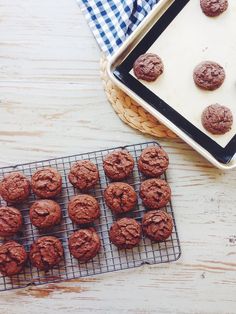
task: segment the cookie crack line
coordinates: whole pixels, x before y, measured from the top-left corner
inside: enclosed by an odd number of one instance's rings
[[[89,254],[90,256],[90,251],[92,247],[93,249],[96,245],[93,244],[95,243],[93,240],[92,244],[90,241],[88,246],[84,246],[82,247],[83,249],[82,253],[81,251],[80,254],[80,258],[88,255]],[[86,244],[85,242],[84,244]]]
[[[42,217],[46,217],[49,216],[49,215],[54,213],[54,211],[49,212],[49,211],[45,209],[43,212],[41,208],[34,208],[34,213],[38,216]]]
[[[10,227],[15,227],[19,224],[17,224],[17,219],[13,219],[14,218],[10,217],[11,219],[10,221],[8,219],[7,221],[5,217],[0,217],[0,224],[1,226],[1,222],[2,220],[4,224],[2,225]],[[11,222],[12,223],[13,221],[13,224],[8,223]],[[15,217],[17,216],[16,214]]]
[[[62,256],[60,251],[58,250],[57,246],[51,243],[49,243],[51,244],[47,246],[47,251],[49,251],[48,247],[49,248],[50,246],[50,252],[54,253],[56,253],[53,257],[53,262],[55,263],[58,259],[62,258],[60,257]],[[48,257],[48,256],[44,256],[43,251],[45,251],[45,247],[40,247],[38,252],[39,252],[41,259],[43,263],[46,267],[47,268],[51,267],[51,263],[47,261]],[[48,255],[51,257],[52,257],[52,253],[51,255]],[[53,248],[53,252],[52,251]],[[55,256],[56,255],[58,256]]]
[[[88,170],[88,172],[96,173],[98,171],[95,169],[91,169],[93,168],[86,165],[82,165],[84,166],[80,168],[84,168],[83,167],[87,170]]]
[[[61,252],[57,246],[58,245],[53,245],[55,251],[59,259],[60,258],[63,256],[63,252]]]
[[[127,196],[123,190],[120,195],[114,195],[114,200],[118,202],[118,203],[121,208],[121,210],[124,206],[126,202],[125,202],[124,198]]]
[[[169,233],[170,229],[168,226],[165,225],[161,227],[160,226],[156,226],[156,228],[154,228],[155,232],[154,230],[155,233],[168,231]],[[152,224],[148,225],[152,227]],[[169,221],[166,221],[166,225],[168,222]]]
[[[71,248],[75,249],[75,250],[79,251],[80,257],[87,256],[85,255],[90,254],[91,248],[95,248],[97,243],[96,242],[91,235],[88,240],[86,237],[86,239],[76,238],[74,241],[76,241],[77,239],[77,242],[71,244]],[[82,241],[78,242],[78,241],[79,240],[78,239]],[[71,240],[73,241],[73,239]]]
[[[4,262],[11,263],[13,259],[14,262],[15,261],[18,266],[20,266],[22,263],[19,258],[16,257],[18,256],[13,255],[11,251],[9,250],[11,249],[7,249],[7,254],[6,252],[7,257],[11,259],[12,260],[7,261],[7,260]],[[20,247],[19,245],[18,247]]]
[[[148,161],[146,157],[145,159],[143,158],[141,162],[148,166],[153,167],[155,165],[161,165],[162,160],[163,161],[167,161],[167,158],[163,157],[150,157],[152,162],[152,165],[149,159]]]
[[[43,185],[36,185],[36,189],[39,190],[44,190],[42,191],[46,190],[46,192],[53,192],[59,189],[61,187],[58,185],[54,187],[55,186],[49,186],[51,182],[50,183],[46,183]]]
[[[139,238],[139,234],[138,236],[136,228],[133,228],[133,234],[129,229],[129,228],[122,230],[121,234],[122,232],[122,234],[126,239],[126,241],[128,237],[124,235],[124,231],[127,235],[127,232],[131,237],[132,238]],[[129,224],[125,227],[133,227],[131,226],[133,225]],[[132,239],[128,239],[131,240],[132,242]]]
[[[78,211],[76,212],[72,215],[76,217],[74,218],[77,219],[81,221],[82,220],[84,220],[90,222],[90,218],[89,214],[84,212],[82,213]]]
[[[90,209],[86,208],[82,208],[78,209],[72,209],[74,210],[74,214],[77,216],[78,215],[82,215],[89,216],[89,213],[87,211]]]
[[[47,184],[45,187],[47,191],[52,192],[53,192],[58,189],[59,186],[58,185],[55,187],[50,188]],[[42,189],[44,189],[43,187]]]
[[[164,194],[162,190],[161,189],[157,190],[154,190],[154,188],[150,187],[150,194],[145,198],[153,197],[155,199],[160,199]]]

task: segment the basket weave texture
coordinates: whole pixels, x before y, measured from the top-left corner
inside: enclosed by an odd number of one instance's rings
[[[102,55],[100,61],[100,73],[106,95],[113,108],[120,118],[123,121],[127,124],[143,133],[151,135],[155,137],[162,138],[176,138],[177,136],[171,131],[163,125],[155,118],[151,115],[131,98],[112,83],[107,74],[106,65],[107,67],[107,60],[105,56],[106,55]]]

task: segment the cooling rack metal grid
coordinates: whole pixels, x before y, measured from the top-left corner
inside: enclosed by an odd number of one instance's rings
[[[63,183],[62,194],[55,199],[61,206],[63,218],[61,224],[46,232],[40,231],[31,224],[29,217],[29,209],[31,205],[36,199],[35,195],[32,193],[27,201],[16,207],[20,210],[23,216],[24,225],[21,232],[10,238],[23,244],[28,253],[31,245],[38,237],[45,235],[53,235],[57,237],[62,241],[64,249],[64,260],[56,267],[47,272],[39,271],[28,262],[22,273],[11,278],[0,275],[0,291],[15,289],[28,286],[78,278],[94,275],[137,267],[146,264],[155,264],[175,261],[181,256],[181,250],[172,206],[171,201],[164,209],[173,216],[174,226],[171,237],[165,241],[160,243],[152,243],[149,239],[142,237],[140,245],[130,250],[118,250],[114,245],[110,243],[108,232],[113,222],[117,219],[106,206],[103,196],[103,192],[110,181],[105,175],[103,169],[103,157],[114,150],[124,148],[128,150],[134,158],[135,164],[133,173],[128,179],[124,181],[133,186],[138,195],[138,202],[136,208],[125,216],[134,218],[140,222],[145,211],[139,196],[139,191],[140,183],[146,178],[138,171],[137,164],[137,160],[140,155],[142,150],[146,147],[159,144],[155,142],[149,142],[138,144],[125,146],[53,159],[34,162],[5,167],[0,169],[0,180],[6,174],[11,172],[18,171],[23,172],[29,179],[37,169],[48,166],[56,168],[62,175]],[[68,202],[72,197],[80,192],[71,185],[67,177],[71,166],[75,161],[84,159],[90,160],[96,164],[101,178],[95,188],[87,192],[92,195],[98,200],[101,210],[101,217],[93,224],[101,239],[102,246],[100,252],[93,260],[86,263],[79,263],[70,253],[68,247],[68,238],[74,231],[80,228],[72,222],[68,216],[67,207]],[[0,199],[1,205],[6,205],[4,201]],[[167,180],[166,174],[163,174],[163,179]],[[0,238],[0,243],[4,242],[2,238]]]

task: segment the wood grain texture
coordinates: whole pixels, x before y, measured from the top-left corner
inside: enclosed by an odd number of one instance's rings
[[[100,149],[123,144],[136,143],[152,139],[138,133],[122,123],[113,111],[105,97],[99,75],[99,63],[100,53],[95,41],[79,9],[74,0],[0,0],[0,136],[1,146],[0,165],[5,165]],[[138,269],[97,276],[92,278],[18,290],[0,294],[0,314],[51,313],[184,313],[228,314],[236,312],[236,171],[225,173],[214,168],[195,152],[180,140],[161,141],[169,153],[171,164],[168,174],[173,193],[173,204],[183,252],[180,260],[176,263],[153,266],[145,265]]]

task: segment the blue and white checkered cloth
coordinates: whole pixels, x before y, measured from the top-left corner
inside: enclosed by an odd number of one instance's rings
[[[117,49],[133,31],[159,0],[77,0],[99,45],[104,52],[108,55],[113,54]]]

